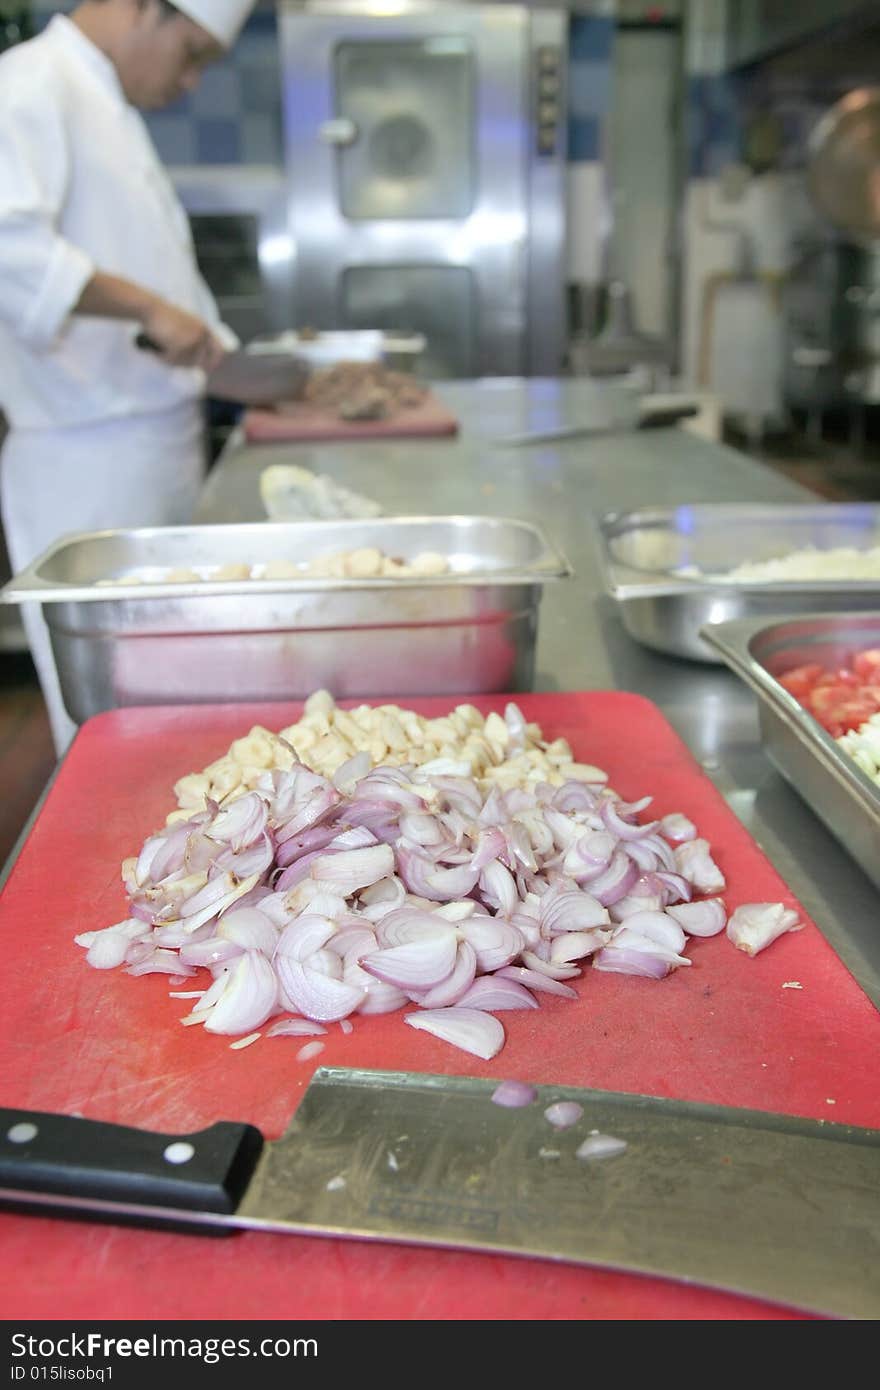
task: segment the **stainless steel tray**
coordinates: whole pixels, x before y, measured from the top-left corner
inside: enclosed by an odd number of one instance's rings
[[[821,726],[774,677],[810,661],[833,667],[843,665],[858,650],[880,646],[880,612],[848,612],[767,619],[745,619],[704,626],[702,635],[720,655],[722,660],[756,692],[762,740],[767,756],[880,889],[880,790]]]
[[[322,685],[339,697],[493,692],[531,688],[539,604],[544,584],[571,575],[570,565],[535,525],[500,517],[442,516],[148,528],[75,534],[64,537],[0,590],[4,603],[40,602],[52,639],[65,703],[74,721],[123,705],[303,698]],[[452,572],[434,577],[347,579],[324,578],[211,580],[211,572],[230,562],[259,567],[272,560],[304,561],[323,554],[366,546],[409,560],[421,551],[437,551],[448,557]],[[162,576],[182,567],[205,576],[197,582],[171,583]],[[143,582],[105,583],[129,577]]]
[[[811,546],[821,549],[850,545],[864,550],[880,543],[880,505],[868,503],[742,504],[720,503],[606,513],[597,525],[600,551],[607,590],[619,603],[623,624],[637,641],[662,652],[705,662],[718,661],[717,654],[699,634],[703,625],[762,615],[880,608],[880,582],[833,580],[802,582],[730,582],[722,574],[746,560],[761,561]],[[706,573],[692,578],[679,572],[690,565]]]
[[[314,336],[306,336],[291,330],[278,335],[262,337],[253,341],[248,350],[257,353],[289,352],[314,369],[327,368],[342,362],[357,361],[380,361],[389,368],[406,371],[415,371],[426,348],[426,338],[422,333],[391,332],[380,330],[349,330],[317,332]]]

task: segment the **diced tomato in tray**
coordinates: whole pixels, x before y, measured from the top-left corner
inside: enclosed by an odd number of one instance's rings
[[[778,677],[779,683],[808,710],[831,736],[836,738],[853,729],[857,729],[874,714],[880,712],[880,648],[872,648],[853,655],[851,665],[835,669],[827,668],[818,663],[807,663],[794,668]]]

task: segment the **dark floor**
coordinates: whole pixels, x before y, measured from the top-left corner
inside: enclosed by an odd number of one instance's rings
[[[54,769],[55,759],[45,707],[29,656],[19,652],[0,652],[0,757],[5,775],[0,807],[0,865],[5,863]],[[862,458],[856,455],[847,441],[824,440],[812,442],[803,437],[764,441],[758,448],[734,437],[729,441],[829,501],[880,501],[880,446],[870,440]]]
[[[3,652],[0,656],[0,760],[4,773],[3,793],[0,797],[0,865],[5,863],[55,766],[55,757],[46,710],[30,657],[27,653]]]

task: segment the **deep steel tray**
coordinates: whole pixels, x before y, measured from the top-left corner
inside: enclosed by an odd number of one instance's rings
[[[813,546],[820,550],[849,545],[864,550],[880,544],[880,505],[865,503],[746,504],[720,503],[606,513],[598,523],[598,540],[607,590],[619,604],[623,624],[637,641],[662,652],[705,662],[718,661],[717,654],[699,633],[704,625],[766,615],[880,608],[880,580],[750,581],[729,581],[723,574],[746,560],[761,561]],[[680,572],[693,565],[705,573],[696,578]]]
[[[880,789],[775,678],[796,667],[813,661],[832,668],[842,666],[859,650],[880,646],[880,612],[849,612],[766,619],[745,619],[704,626],[703,636],[726,664],[756,692],[762,740],[767,756],[880,889]]]
[[[338,697],[368,697],[393,691],[406,695],[529,689],[532,683],[539,602],[544,584],[571,575],[570,565],[536,526],[518,520],[474,515],[149,528],[74,534],[64,537],[0,590],[4,603],[40,602],[54,648],[65,703],[72,718],[81,721],[100,711],[125,705],[288,699],[301,699],[323,685]],[[258,568],[273,560],[305,561],[317,555],[369,546],[409,560],[423,550],[448,556],[451,572],[433,577],[343,579],[323,578],[213,580],[210,576],[221,565],[240,562]],[[181,567],[203,576],[198,582],[174,583],[162,577]]]

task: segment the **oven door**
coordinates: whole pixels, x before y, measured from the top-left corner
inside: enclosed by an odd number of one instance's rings
[[[428,339],[423,371],[434,378],[521,374],[526,367],[529,21],[525,8],[508,6],[416,9],[398,15],[281,11],[287,165],[292,233],[297,252],[294,289],[297,323],[318,328],[372,328],[421,332]]]
[[[189,218],[197,259],[203,275],[217,301],[222,318],[243,341],[288,330],[293,324],[292,282],[293,276],[293,252],[287,224],[287,185],[283,171],[267,166],[212,166],[195,168],[180,166],[171,171],[175,187]]]

